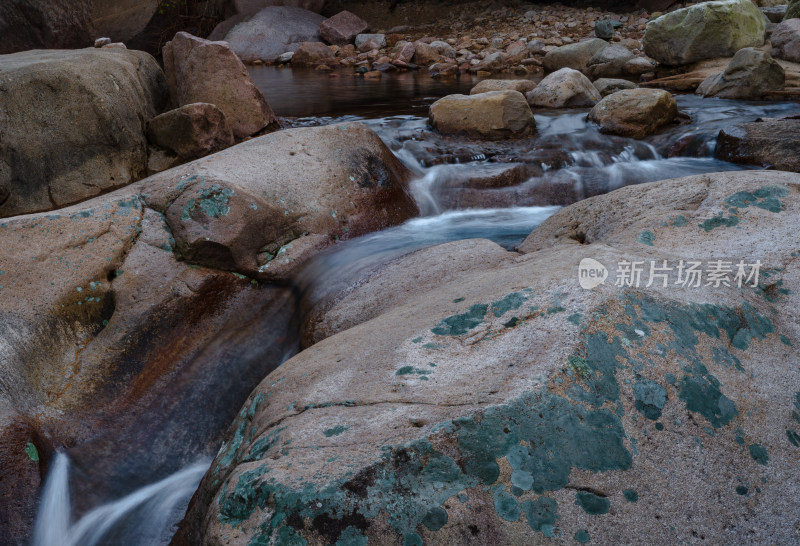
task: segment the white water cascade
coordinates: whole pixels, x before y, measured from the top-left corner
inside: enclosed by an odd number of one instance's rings
[[[65,453],[57,453],[46,482],[34,530],[32,546],[90,546],[115,543],[113,535],[124,535],[125,546],[149,546],[169,542],[173,531],[167,528],[181,517],[176,512],[184,510],[189,499],[196,489],[209,464],[207,460],[190,465],[156,483],[144,487],[120,499],[94,508],[74,524],[70,523],[71,507],[69,493],[69,460]]]

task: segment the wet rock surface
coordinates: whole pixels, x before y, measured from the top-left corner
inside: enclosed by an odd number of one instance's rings
[[[791,526],[775,526],[794,502],[794,487],[782,477],[796,465],[798,450],[793,434],[799,384],[795,367],[784,365],[796,336],[794,291],[780,289],[798,280],[790,234],[796,232],[797,179],[785,173],[741,173],[707,175],[628,188],[566,208],[546,221],[521,247],[522,255],[487,249],[497,260],[478,261],[446,276],[435,288],[436,270],[418,280],[419,291],[401,282],[404,297],[361,323],[324,339],[284,364],[255,390],[237,418],[192,503],[174,544],[192,544],[236,540],[307,540],[310,544],[348,540],[445,544],[482,537],[514,543],[560,537],[603,542],[637,540],[643,527],[672,543],[694,536],[735,537],[746,531],[755,540],[770,537],[792,542],[796,535]],[[658,258],[665,253],[675,259],[761,260],[764,273],[755,287],[615,287],[611,279],[593,291],[578,287],[578,261],[588,257],[605,264]],[[425,250],[365,279],[340,308],[336,321],[352,321],[360,312],[358,290],[369,299],[372,288],[445,255],[467,265],[477,243],[468,241]],[[713,219],[730,216],[755,229],[741,230]]]
[[[742,124],[732,128],[720,131],[715,151],[715,156],[724,160],[787,171],[800,172],[800,158],[797,153],[797,140],[800,136],[800,119],[764,119],[757,122]]]
[[[589,114],[588,119],[598,124],[601,132],[634,138],[642,138],[651,134],[674,121],[678,113],[677,105],[671,94],[663,90],[647,89],[626,89],[609,95],[596,104]]]

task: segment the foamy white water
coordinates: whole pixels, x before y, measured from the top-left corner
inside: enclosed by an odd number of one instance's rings
[[[119,536],[126,546],[149,546],[168,542],[172,534],[169,528],[180,516],[208,467],[210,461],[203,461],[190,465],[160,481],[144,487],[116,501],[102,505],[90,511],[74,524],[70,524],[71,508],[69,494],[69,462],[66,454],[58,453],[56,457],[45,486],[33,536],[33,546],[92,546],[108,543],[121,543],[114,539]]]

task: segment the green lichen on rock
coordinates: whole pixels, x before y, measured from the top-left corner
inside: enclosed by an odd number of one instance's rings
[[[769,458],[767,449],[765,447],[758,444],[751,444],[748,448],[750,454],[753,460],[754,460],[759,464],[764,466],[768,465]]]
[[[327,429],[323,432],[326,437],[331,437],[339,435],[343,433],[350,428],[349,426],[341,425],[337,425],[329,429]]]
[[[667,399],[667,392],[663,387],[654,381],[647,379],[640,379],[633,387],[635,399],[635,406],[647,419],[656,420],[660,418]]]
[[[721,392],[719,380],[708,372],[707,368],[701,364],[696,364],[692,367],[687,369],[689,373],[680,380],[679,387],[679,398],[685,402],[688,410],[698,413],[705,417],[715,429],[728,424],[738,413],[735,404]]]
[[[530,488],[537,492],[559,489],[567,484],[572,467],[598,472],[631,467],[631,456],[624,445],[625,433],[617,416],[606,410],[591,410],[546,390],[527,394],[507,404],[488,408],[481,413],[441,424],[436,429],[456,438],[458,462],[449,455],[439,452],[428,439],[401,446],[386,447],[379,462],[362,470],[357,476],[335,480],[323,487],[310,483],[293,488],[277,482],[270,475],[270,461],[266,453],[261,466],[241,474],[233,491],[224,490],[220,496],[220,522],[236,526],[258,509],[272,508],[276,513],[262,533],[268,538],[287,525],[290,517],[293,523],[324,517],[346,521],[353,518],[371,519],[383,513],[400,536],[412,535],[420,524],[432,529],[446,522],[446,511],[442,506],[447,499],[470,487],[495,484],[499,475],[498,459],[506,457],[514,470],[530,476]],[[498,517],[515,521],[523,510],[529,519],[540,522],[538,530],[550,535],[556,511],[555,501],[541,499],[532,505],[520,503],[501,486],[493,490]],[[333,544],[340,536],[328,536]],[[537,511],[550,516],[531,516]],[[295,528],[296,533],[302,535],[304,528]]]
[[[783,207],[780,198],[788,195],[788,189],[783,186],[765,186],[752,192],[742,191],[736,193],[728,197],[725,201],[727,205],[738,209],[753,206],[772,212],[778,213],[782,211]]]
[[[626,489],[622,491],[625,498],[628,502],[630,502],[634,503],[638,501],[639,497],[638,493],[634,490],[630,489]]]
[[[444,319],[437,326],[432,329],[432,332],[437,335],[444,336],[449,335],[454,336],[463,335],[469,330],[479,325],[483,321],[489,306],[485,304],[476,304],[471,306],[466,313],[451,316]]]
[[[28,442],[25,447],[25,451],[30,460],[37,462],[39,461],[39,456],[38,451],[36,447],[32,442]]]
[[[540,497],[534,501],[528,500],[523,502],[521,506],[530,527],[536,531],[543,531],[543,526],[547,531],[546,526],[552,527],[559,517],[557,511],[558,506],[556,500],[548,497]]]
[[[497,317],[499,317],[511,310],[515,310],[522,306],[522,305],[529,297],[519,292],[512,292],[501,299],[492,303],[490,308],[493,314]]]
[[[576,499],[575,504],[581,507],[586,513],[593,515],[599,515],[607,513],[610,508],[610,501],[606,497],[597,495],[588,491],[581,491],[576,494]]]
[[[640,232],[636,238],[637,242],[650,246],[654,246],[655,237],[654,233],[649,230],[645,230]]]
[[[704,221],[698,225],[707,232],[709,232],[718,227],[733,227],[739,224],[739,220],[738,216],[733,215],[726,217],[721,214]]]
[[[494,498],[494,508],[499,517],[507,521],[513,522],[519,519],[521,509],[518,501],[513,496],[506,492],[502,486],[495,487],[493,498]]]

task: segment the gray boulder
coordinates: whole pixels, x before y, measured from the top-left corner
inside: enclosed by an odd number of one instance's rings
[[[611,134],[638,139],[646,137],[672,122],[676,118],[678,111],[676,101],[670,93],[663,90],[638,88],[636,89],[625,89],[609,95],[596,104],[588,116],[588,120],[598,124],[602,133]]]
[[[354,42],[355,37],[360,34],[366,33],[369,29],[369,24],[358,16],[350,12],[345,10],[321,22],[319,29],[319,34],[328,44],[343,46]]]
[[[751,0],[720,0],[700,3],[668,13],[648,23],[643,40],[645,54],[666,65],[682,65],[713,58],[730,56],[740,49],[746,47],[759,47],[764,44],[765,32],[765,17]]]
[[[253,82],[243,64],[226,42],[212,42],[180,31],[163,49],[164,65],[174,104],[178,106],[195,103],[211,103],[218,107],[225,115],[235,137],[240,139],[265,130],[269,131],[279,129],[277,119],[261,93]]]
[[[624,68],[629,61],[635,58],[634,54],[630,50],[623,46],[618,44],[609,44],[608,46],[597,51],[590,59],[587,64],[586,74],[590,79],[618,77],[624,73]]]
[[[148,122],[147,127],[148,140],[153,144],[172,151],[183,159],[195,159],[218,151],[233,145],[235,141],[233,134],[223,112],[213,104],[205,103],[195,103],[185,105],[155,117]]]
[[[62,207],[130,183],[146,175],[147,159],[146,121],[165,109],[169,101],[164,74],[153,57],[141,51],[87,48],[80,50],[31,51],[4,56],[0,66],[0,216],[5,217]]]
[[[520,80],[492,79],[487,79],[481,81],[470,90],[471,95],[493,91],[514,90],[524,94],[535,89],[536,83],[531,80],[524,79]]]
[[[606,41],[598,38],[594,38],[558,47],[547,52],[543,59],[543,66],[548,71],[556,71],[565,67],[585,72],[590,59],[600,50],[609,45]]]
[[[221,37],[222,31],[215,32],[214,39],[227,41],[237,56],[245,62],[260,60],[268,63],[273,62],[283,53],[296,50],[302,42],[320,40],[318,33],[319,25],[325,19],[321,15],[297,7],[281,6],[273,6],[264,8],[245,20],[234,19],[235,23]]]
[[[794,18],[782,22],[775,27],[770,37],[770,42],[772,46],[771,53],[773,57],[793,62],[800,62],[800,18]]]
[[[710,76],[700,84],[696,91],[698,95],[732,99],[761,99],[766,92],[783,90],[785,82],[785,74],[783,68],[772,58],[768,52],[752,48],[743,48],[737,52],[723,72]]]
[[[526,97],[530,105],[548,108],[560,108],[592,106],[601,99],[600,94],[588,78],[578,71],[570,68],[562,68],[544,78],[533,91],[527,92]]]
[[[439,133],[450,134],[463,133],[488,138],[503,138],[528,135],[535,129],[534,117],[524,95],[516,90],[505,90],[466,95],[450,95],[438,100],[431,105],[429,115],[431,124]]]

